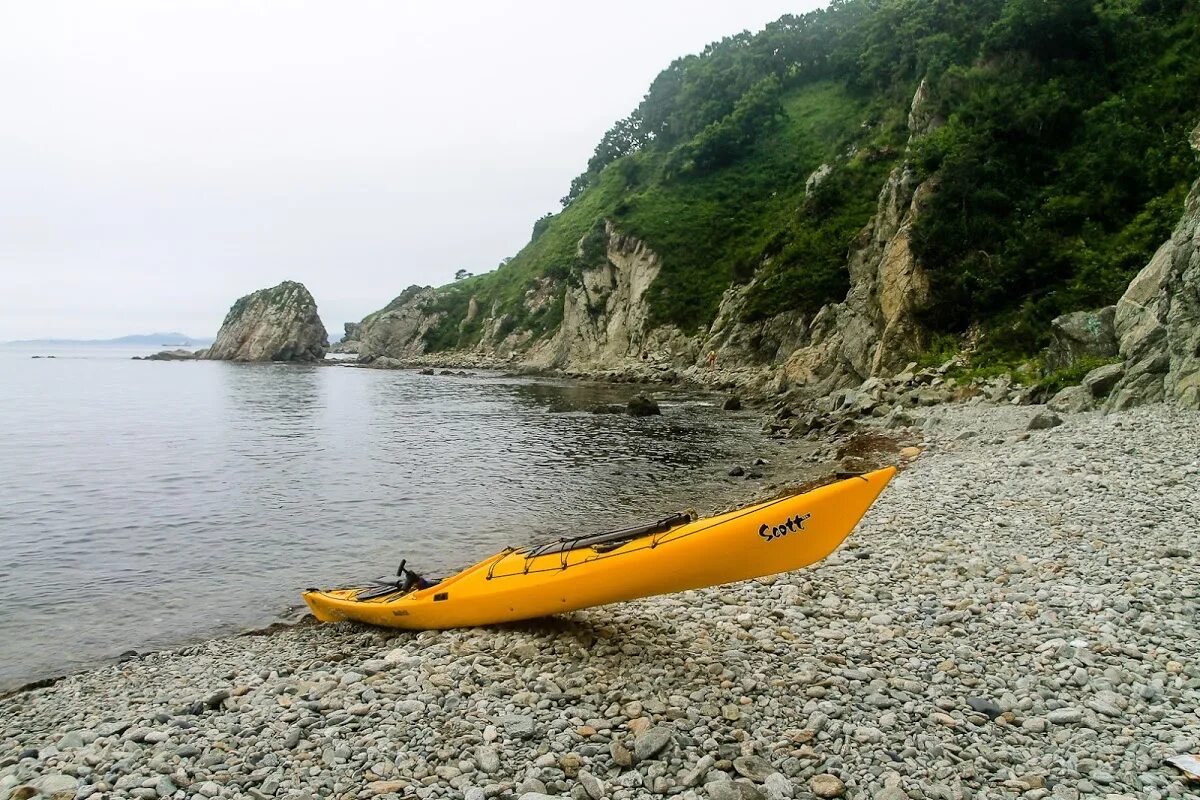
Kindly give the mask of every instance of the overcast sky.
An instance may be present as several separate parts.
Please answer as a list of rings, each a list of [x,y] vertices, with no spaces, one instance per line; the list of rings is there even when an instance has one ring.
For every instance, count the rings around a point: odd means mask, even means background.
[[[0,338],[99,337],[175,329],[197,336],[214,334],[228,306],[241,294],[291,278],[309,286],[330,333],[380,307],[411,283],[447,283],[458,268],[484,272],[526,243],[534,219],[553,209],[609,124],[634,109],[655,75],[675,57],[700,50],[711,40],[818,6],[815,1],[749,0],[704,3],[693,0],[608,0],[600,5],[559,2],[254,2],[31,0],[0,4]]]

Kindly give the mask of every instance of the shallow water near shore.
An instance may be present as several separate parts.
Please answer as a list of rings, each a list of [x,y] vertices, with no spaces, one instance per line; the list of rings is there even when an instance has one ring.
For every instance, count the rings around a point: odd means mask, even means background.
[[[648,418],[589,413],[592,405],[625,401],[635,388],[485,375],[460,377],[348,368],[131,361],[144,351],[122,348],[6,348],[0,348],[6,399],[0,409],[0,689],[109,660],[124,651],[154,649],[269,623],[296,611],[301,588],[390,574],[400,559],[434,576],[511,545],[646,521],[687,507],[706,513],[752,494],[757,485],[725,476],[731,464],[784,457],[782,446],[760,435],[757,414],[721,412],[718,396],[680,394],[662,398],[663,416]]]

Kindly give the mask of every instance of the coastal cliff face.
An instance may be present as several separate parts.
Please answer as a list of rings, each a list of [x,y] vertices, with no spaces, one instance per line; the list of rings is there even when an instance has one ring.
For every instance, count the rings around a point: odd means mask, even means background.
[[[755,392],[821,395],[906,372],[907,363],[954,364],[944,378],[969,380],[1006,371],[1033,389],[1032,400],[1072,387],[1073,408],[1104,404],[1118,357],[1128,364],[1110,403],[1120,405],[1160,398],[1192,403],[1195,354],[1191,224],[1185,220],[1157,256],[1153,253],[1178,223],[1178,209],[1195,175],[1187,138],[1196,126],[1194,99],[1200,91],[1200,32],[1179,4],[1038,3],[1013,0],[957,5],[952,14],[938,3],[849,0],[809,14],[785,17],[756,33],[739,33],[672,63],[654,79],[639,105],[606,132],[555,212],[538,218],[525,245],[498,267],[437,288],[412,288],[363,322],[353,345],[365,362],[386,367],[406,363],[525,367],[652,378],[685,377]],[[1101,365],[1106,369],[1086,386],[1070,386]]]
[[[649,324],[645,294],[658,274],[660,258],[635,237],[621,235],[610,222],[604,223],[601,252],[572,279],[543,279],[520,300],[520,314],[539,314],[554,304],[561,303],[562,321],[544,337],[533,337],[529,331],[512,327],[513,309],[503,310],[494,305],[483,311],[475,297],[471,297],[459,327],[477,323],[482,333],[476,343],[464,351],[475,356],[515,361],[528,367],[584,370],[613,368],[637,358],[648,344]],[[438,289],[413,286],[392,301],[388,306],[364,319],[357,327],[360,357],[369,363],[383,359],[410,360],[428,352],[427,336],[448,312],[437,310]],[[577,246],[577,258],[584,259],[584,243]]]
[[[323,360],[328,348],[327,332],[319,317],[315,300],[301,283],[286,281],[274,287],[257,291],[238,299],[229,310],[214,343],[204,354],[205,359],[247,362],[310,362]]]
[[[1116,306],[1115,323],[1121,357],[1125,365],[1124,373],[1110,394],[1106,407],[1115,410],[1150,402],[1169,401],[1200,410],[1200,179],[1192,185],[1185,204],[1184,214],[1169,240],[1163,243],[1152,259],[1131,283]],[[1200,128],[1199,124],[1189,139],[1193,148],[1200,156]]]
[[[412,286],[385,308],[354,327],[362,360],[392,365],[428,358],[585,372],[622,371],[643,376],[682,371],[702,380],[733,380],[756,390],[798,389],[814,398],[859,385],[873,377],[894,375],[928,345],[929,334],[920,321],[931,299],[931,280],[913,250],[912,230],[937,188],[937,175],[922,181],[907,157],[891,170],[878,196],[875,214],[855,240],[846,262],[851,285],[842,303],[824,305],[812,315],[792,310],[747,323],[744,312],[757,279],[726,289],[712,324],[691,334],[672,324],[655,324],[648,297],[662,269],[662,258],[641,239],[621,232],[614,221],[605,219],[599,243],[591,233],[576,246],[577,271],[568,278],[543,278],[522,296],[519,313],[528,318],[561,303],[561,322],[539,335],[512,325],[513,311],[493,302],[486,310],[472,295],[458,329],[477,324],[480,334],[469,347],[430,354],[427,337],[449,311],[439,307],[440,289]],[[1074,312],[1054,319],[1046,362],[1049,368],[1118,356],[1122,363],[1103,366],[1055,399],[1062,410],[1085,410],[1101,402],[1109,411],[1162,400],[1200,409],[1200,179],[1192,187],[1175,231],[1128,287],[1118,303],[1094,312]],[[910,147],[943,123],[924,106],[931,102],[928,86],[921,82],[908,115]],[[825,164],[807,180],[818,183],[828,171]],[[1200,153],[1199,125],[1189,140]],[[718,370],[706,370],[710,353],[715,355]]]
[[[640,238],[621,232],[613,220],[604,220],[600,247],[590,261],[585,255],[587,235],[576,246],[577,273],[567,278],[546,278],[522,297],[520,313],[528,317],[559,301],[562,305],[561,322],[541,336],[512,328],[512,310],[493,305],[485,310],[472,295],[459,328],[478,323],[481,336],[468,347],[456,350],[458,356],[500,360],[521,366],[572,371],[638,370],[650,365],[662,369],[703,369],[711,352],[724,373],[737,372],[742,381],[760,384],[772,379],[819,394],[861,383],[866,377],[897,372],[927,341],[918,317],[929,297],[929,280],[910,247],[910,231],[936,181],[920,181],[913,165],[902,159],[888,176],[877,198],[875,214],[856,238],[846,260],[851,284],[843,302],[822,307],[813,315],[790,310],[759,320],[745,322],[747,301],[759,288],[754,281],[726,289],[713,322],[692,333],[670,324],[655,324],[649,300],[650,291],[660,274],[662,258]],[[358,329],[358,352],[364,361],[417,359],[428,352],[428,334],[442,319],[438,289],[411,287],[384,309],[364,319]],[[930,86],[922,80],[907,115],[910,145],[942,124],[931,109]],[[824,180],[831,168],[824,164],[806,181],[809,186]]]
[[[522,358],[528,365],[572,369],[606,369],[636,358],[648,346],[647,337],[650,330],[646,294],[659,272],[661,258],[635,237],[621,235],[610,220],[604,222],[604,245],[602,258],[582,270],[577,284],[568,286],[564,292],[562,322],[548,340],[531,344]],[[582,245],[577,255],[583,258]]]
[[[912,252],[910,237],[912,223],[921,210],[923,200],[933,188],[933,181],[918,183],[911,167],[906,164],[893,169],[880,195],[877,214],[859,238],[848,262],[852,285],[844,303],[823,307],[808,326],[807,345],[794,351],[784,363],[784,374],[792,383],[810,388],[814,394],[825,394],[835,389],[858,384],[869,377],[895,374],[915,354],[924,347],[927,335],[917,316],[929,299],[929,279]]]

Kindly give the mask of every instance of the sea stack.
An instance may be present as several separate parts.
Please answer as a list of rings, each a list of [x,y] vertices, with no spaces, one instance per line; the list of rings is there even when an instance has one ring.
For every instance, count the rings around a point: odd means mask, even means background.
[[[202,357],[207,359],[246,362],[313,362],[323,360],[329,347],[327,332],[318,314],[315,301],[304,285],[292,281],[286,281],[274,287],[260,290],[239,298],[230,309],[213,344]]]

